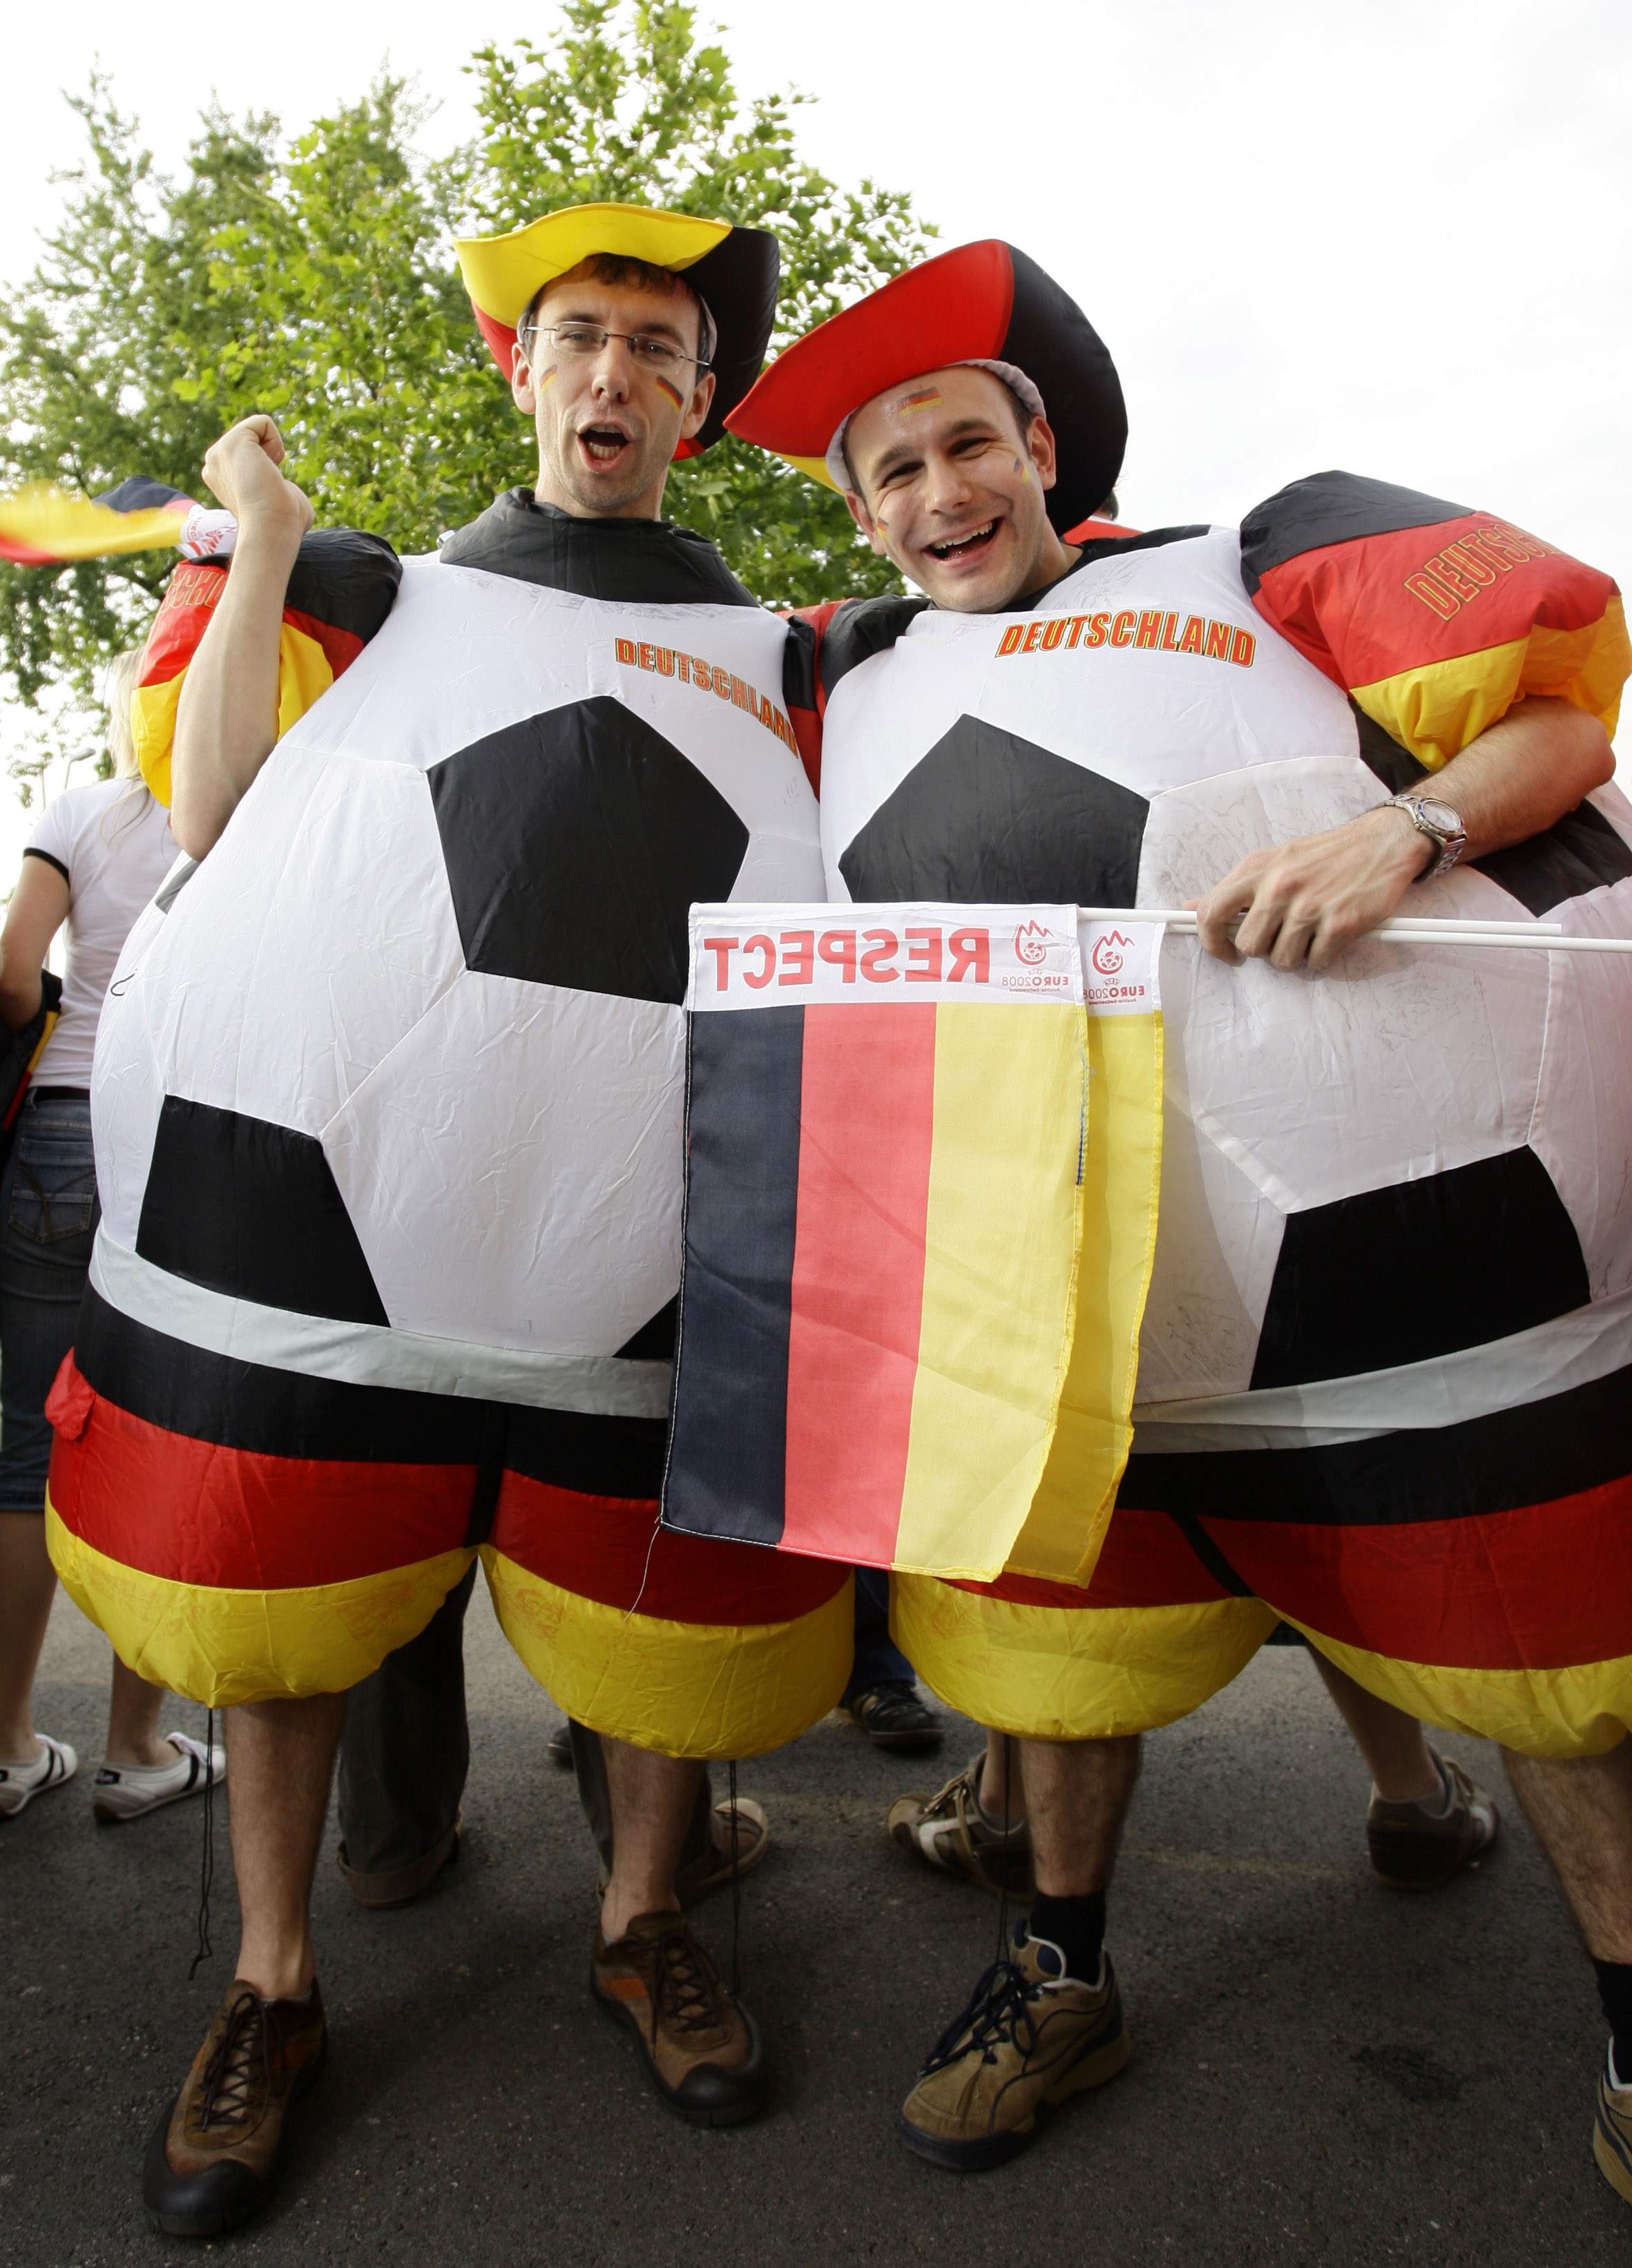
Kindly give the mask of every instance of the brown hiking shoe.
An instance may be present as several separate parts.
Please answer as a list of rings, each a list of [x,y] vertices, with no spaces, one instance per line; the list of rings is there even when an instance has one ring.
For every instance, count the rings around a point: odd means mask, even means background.
[[[1058,1947],[1029,1936],[1024,1920],[1015,1927],[1013,1959],[996,1962],[980,1979],[969,2003],[936,2044],[900,2115],[904,2139],[916,2154],[949,2170],[977,2171],[1002,2164],[1030,2145],[1048,2113],[1070,2098],[1110,2080],[1126,2066],[1132,2051],[1109,1955],[1102,1955],[1099,1979],[1091,1986],[1068,1975]]]
[[[709,1851],[678,1870],[674,1888],[682,1911],[731,1883],[733,1872],[732,1848],[735,1844],[735,1874],[739,1882],[756,1867],[766,1856],[771,1834],[765,1808],[752,1798],[738,1797],[734,1808],[729,1799],[721,1800],[711,1808]],[[598,1879],[598,1896],[604,1896],[609,1882],[604,1869]]]
[[[744,2123],[763,2110],[768,2090],[768,2070],[759,2029],[752,2015],[724,1984],[708,1953],[673,1911],[637,1916],[622,1936],[609,1944],[598,1928],[592,1947],[591,1991],[599,2007],[633,2034],[653,2085],[668,2107],[689,2122],[711,2128]]]
[[[239,1979],[229,1986],[184,2084],[151,2136],[143,2169],[143,2200],[154,2229],[173,2236],[210,2237],[227,2232],[251,2218],[269,2198],[286,2160],[290,2107],[317,2079],[326,2051],[326,2023],[319,1985],[299,1999],[266,1999]]]
[[[1004,1832],[989,1823],[980,1808],[978,1791],[984,1753],[931,1797],[907,1796],[895,1800],[886,1812],[886,1828],[893,1840],[911,1855],[943,1871],[958,1874],[986,1889],[1028,1897],[1033,1889],[1029,1827],[1023,1819]]]
[[[1462,1867],[1480,1859],[1494,1844],[1500,1823],[1495,1800],[1452,1758],[1435,1756],[1449,1789],[1452,1802],[1445,1815],[1437,1817],[1420,1805],[1385,1801],[1373,1791],[1367,1814],[1366,1834],[1371,1864],[1378,1877],[1390,1887],[1408,1890],[1433,1889],[1445,1884]]]

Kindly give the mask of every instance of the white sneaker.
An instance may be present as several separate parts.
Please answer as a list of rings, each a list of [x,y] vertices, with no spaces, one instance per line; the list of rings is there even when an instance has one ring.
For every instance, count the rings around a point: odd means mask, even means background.
[[[96,1818],[105,1822],[124,1822],[205,1789],[209,1780],[224,1784],[226,1769],[225,1748],[218,1744],[211,1747],[174,1730],[165,1736],[177,1754],[174,1763],[152,1766],[111,1766],[105,1762],[95,1775],[92,1807]]]
[[[21,1811],[33,1796],[72,1778],[77,1768],[77,1753],[70,1744],[37,1733],[38,1755],[33,1760],[0,1762],[0,1818],[11,1818]]]

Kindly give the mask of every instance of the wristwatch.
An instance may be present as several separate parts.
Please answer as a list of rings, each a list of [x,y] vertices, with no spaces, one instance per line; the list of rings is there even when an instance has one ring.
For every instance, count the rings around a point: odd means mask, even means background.
[[[1458,812],[1443,799],[1412,792],[1402,792],[1393,797],[1382,808],[1395,807],[1405,812],[1416,829],[1437,845],[1437,855],[1415,879],[1423,880],[1445,873],[1456,865],[1467,851],[1467,838]]]

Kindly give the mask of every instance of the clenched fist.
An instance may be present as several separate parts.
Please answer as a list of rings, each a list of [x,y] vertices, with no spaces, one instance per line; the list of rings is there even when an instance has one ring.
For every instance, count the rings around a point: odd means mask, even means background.
[[[240,534],[276,534],[295,546],[313,523],[313,509],[304,491],[280,471],[285,453],[281,436],[270,416],[259,413],[239,421],[215,442],[205,457],[202,470],[212,492],[238,521]]]

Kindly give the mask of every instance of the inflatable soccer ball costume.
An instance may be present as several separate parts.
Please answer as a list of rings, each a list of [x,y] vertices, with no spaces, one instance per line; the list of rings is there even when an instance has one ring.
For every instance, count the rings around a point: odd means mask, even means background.
[[[897,1636],[945,1699],[989,1726],[1042,1739],[1124,1734],[1173,1719],[1230,1679],[1283,1616],[1373,1691],[1419,1715],[1540,1755],[1606,1749],[1632,1725],[1632,1229],[1622,1198],[1632,1161],[1632,961],[1619,956],[1358,946],[1322,977],[1222,965],[1174,938],[1162,957],[1166,1062],[1162,1210],[1142,1336],[1134,1447],[1102,1553],[1084,1588],[1033,1563],[1023,1531],[1003,1579],[984,1587],[897,1576]],[[1528,693],[1566,698],[1613,725],[1628,652],[1614,585],[1493,515],[1334,472],[1293,484],[1231,528],[1193,526],[1087,541],[1072,571],[1017,614],[956,617],[914,599],[849,602],[811,617],[823,721],[822,836],[832,896],[1182,906],[1253,850],[1342,823],[1438,768]],[[731,420],[732,430],[841,484],[842,423],[877,392],[954,363],[1029,380],[1057,434],[1054,525],[1071,528],[1112,489],[1126,433],[1115,371],[1081,311],[1022,254],[987,242],[931,261],[812,334],[774,364]],[[1541,836],[1412,890],[1412,909],[1446,917],[1545,918],[1572,932],[1632,935],[1632,808],[1609,787]]]
[[[703,541],[657,521],[573,519],[516,490],[428,557],[404,563],[359,538],[308,537],[284,621],[284,704],[298,711],[208,858],[179,870],[129,937],[100,1033],[93,1099],[103,1216],[77,1348],[55,1394],[51,1545],[65,1584],[136,1669],[215,1704],[348,1688],[423,1627],[480,1549],[503,1624],[528,1667],[575,1719],[672,1754],[738,1756],[787,1740],[833,1705],[849,1666],[849,1613],[842,1570],[657,1532],[679,1270],[687,922],[694,900],[807,898],[820,892],[817,817],[782,692],[787,629],[753,601]],[[540,284],[601,249],[685,269],[718,326],[720,387],[703,441],[757,370],[775,303],[776,243],[761,233],[621,208],[590,208],[461,249],[467,283],[496,357]],[[226,576],[195,565],[171,589],[143,670],[146,747],[157,767],[180,672]],[[329,658],[332,688],[311,706],[291,687],[293,639]]]

